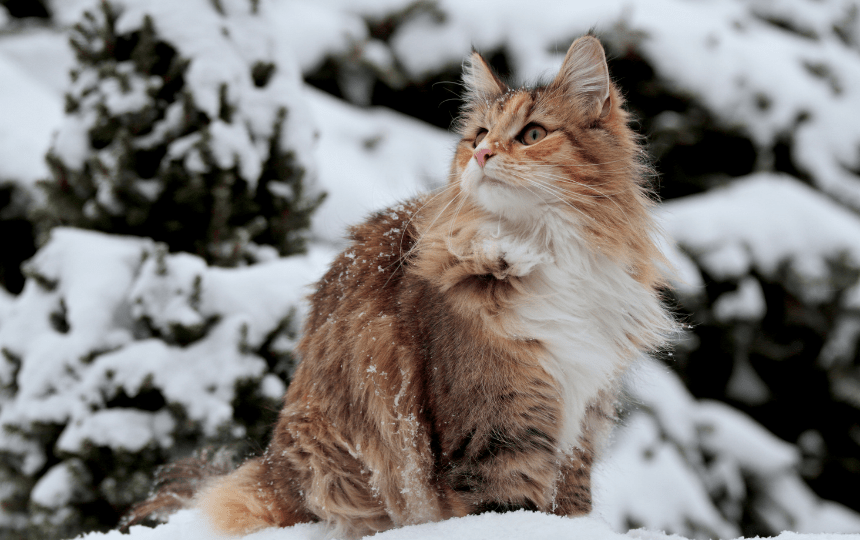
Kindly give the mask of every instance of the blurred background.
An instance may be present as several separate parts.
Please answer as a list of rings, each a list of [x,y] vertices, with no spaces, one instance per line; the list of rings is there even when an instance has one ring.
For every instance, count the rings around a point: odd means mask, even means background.
[[[686,324],[674,347],[630,373],[624,418],[595,478],[596,511],[621,532],[641,526],[697,538],[725,538],[798,532],[860,532],[860,48],[859,0],[554,0],[470,2],[451,0],[0,0],[0,499],[0,538],[69,538],[82,531],[114,529],[130,504],[147,496],[156,467],[208,445],[228,445],[241,457],[264,447],[295,362],[292,352],[305,308],[303,297],[343,243],[345,228],[372,211],[442,184],[456,139],[447,129],[458,113],[460,64],[474,45],[501,74],[526,82],[554,73],[572,40],[592,29],[606,46],[612,77],[622,90],[658,173],[651,178],[677,279],[667,297]]]

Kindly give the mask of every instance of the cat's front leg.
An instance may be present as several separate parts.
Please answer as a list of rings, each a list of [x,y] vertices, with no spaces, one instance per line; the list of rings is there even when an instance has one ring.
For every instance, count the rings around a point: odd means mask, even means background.
[[[555,259],[550,253],[531,244],[510,236],[497,236],[485,235],[477,238],[474,245],[474,253],[476,261],[482,269],[484,274],[491,274],[496,278],[502,280],[510,276],[519,277],[528,275],[539,265],[552,263]]]

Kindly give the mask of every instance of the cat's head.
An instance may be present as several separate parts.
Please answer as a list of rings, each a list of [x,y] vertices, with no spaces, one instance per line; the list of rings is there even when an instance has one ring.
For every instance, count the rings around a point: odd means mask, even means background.
[[[458,182],[466,195],[487,211],[513,219],[526,218],[549,208],[586,227],[598,229],[615,224],[633,207],[643,206],[641,183],[643,168],[637,137],[628,127],[628,116],[622,106],[622,98],[610,79],[603,47],[595,36],[584,36],[572,44],[557,75],[548,84],[513,89],[504,83],[476,51],[464,64],[465,103],[457,128],[461,136],[452,168],[452,182]]]

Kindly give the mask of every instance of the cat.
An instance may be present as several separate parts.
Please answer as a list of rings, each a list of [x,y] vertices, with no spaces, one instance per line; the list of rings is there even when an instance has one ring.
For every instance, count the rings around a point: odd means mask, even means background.
[[[613,424],[620,375],[642,354],[663,347],[675,326],[661,298],[667,265],[654,241],[660,236],[650,212],[653,202],[644,181],[649,171],[619,92],[609,76],[604,50],[597,38],[588,34],[572,43],[556,76],[547,84],[516,89],[506,85],[476,51],[464,62],[464,106],[456,127],[460,135],[446,187],[377,213],[351,230],[351,243],[317,284],[297,352],[301,358],[266,451],[227,474],[207,481],[192,501],[219,531],[238,535],[265,527],[316,521],[328,522],[336,536],[358,537],[394,527],[489,511],[525,509],[575,517],[591,511],[590,473],[594,459]]]

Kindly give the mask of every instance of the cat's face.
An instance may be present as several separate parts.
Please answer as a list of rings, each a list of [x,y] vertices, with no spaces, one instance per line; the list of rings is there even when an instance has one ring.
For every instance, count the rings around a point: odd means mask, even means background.
[[[460,180],[462,188],[486,209],[494,213],[513,214],[532,211],[536,205],[561,203],[566,200],[572,187],[571,183],[559,181],[569,177],[568,165],[583,162],[574,140],[575,135],[561,122],[561,116],[553,108],[553,100],[544,89],[508,91],[476,103],[463,130],[463,137],[457,151],[457,163],[462,169]]]
[[[487,211],[513,218],[528,218],[550,207],[557,208],[574,219],[590,216],[631,182],[632,174],[623,174],[626,164],[636,161],[634,137],[626,125],[626,116],[619,106],[620,97],[610,82],[603,49],[598,40],[589,36],[578,40],[572,45],[558,75],[549,85],[513,90],[501,82],[478,54],[474,53],[465,66],[464,78],[467,90],[466,103],[459,127],[462,138],[458,145],[453,168],[454,181],[460,183],[461,189]]]

